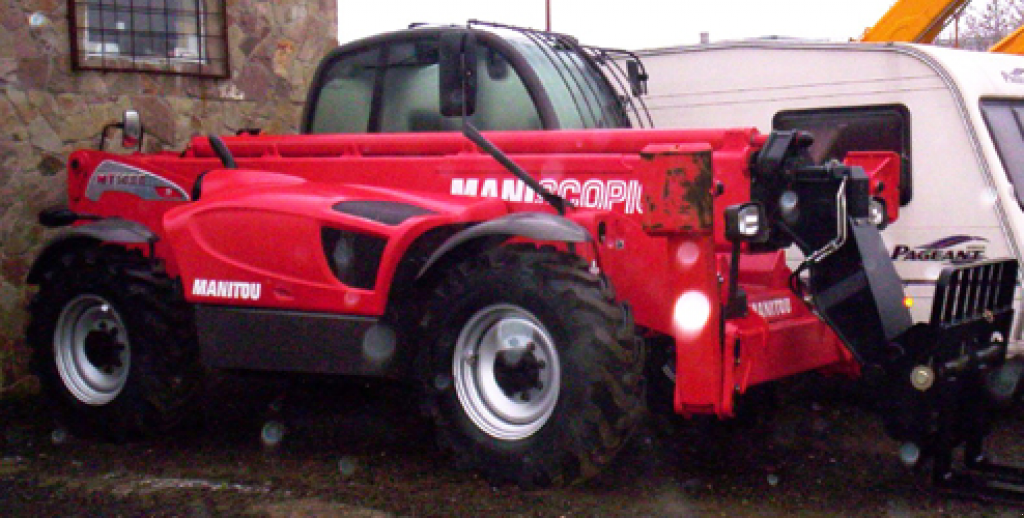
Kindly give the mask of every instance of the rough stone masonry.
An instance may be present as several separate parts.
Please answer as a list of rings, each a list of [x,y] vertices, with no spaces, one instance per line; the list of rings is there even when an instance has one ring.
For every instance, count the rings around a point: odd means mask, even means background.
[[[68,0],[12,0],[0,5],[0,162],[0,398],[28,377],[24,333],[31,290],[24,282],[31,263],[51,234],[35,222],[39,210],[65,202],[65,159],[76,148],[96,146],[103,125],[120,120],[123,110],[139,110],[147,131],[146,152],[162,149],[180,150],[192,135],[212,133],[231,134],[244,127],[279,133],[295,132],[309,81],[320,58],[337,45],[337,0],[222,0],[226,19],[230,77],[224,79],[132,72],[72,71]]]

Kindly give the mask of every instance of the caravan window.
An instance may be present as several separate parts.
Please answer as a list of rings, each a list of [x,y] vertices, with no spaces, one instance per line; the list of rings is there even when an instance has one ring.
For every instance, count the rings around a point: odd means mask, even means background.
[[[833,159],[842,160],[849,151],[894,151],[902,157],[901,171],[900,202],[904,206],[911,200],[911,147],[909,110],[903,105],[846,108],[829,108],[780,112],[773,118],[773,129],[798,129],[811,132],[816,140],[809,150],[816,163]]]
[[[980,102],[983,115],[994,142],[1001,161],[1015,189],[1019,203],[1024,207],[1024,101],[1018,100],[997,100],[987,99]]]

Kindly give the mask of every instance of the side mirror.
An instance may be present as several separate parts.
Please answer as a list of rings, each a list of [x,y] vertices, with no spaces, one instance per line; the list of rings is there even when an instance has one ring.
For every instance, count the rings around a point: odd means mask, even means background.
[[[760,203],[752,202],[729,206],[724,210],[725,222],[725,235],[728,240],[735,243],[742,242],[762,243],[766,242],[769,236],[768,223],[764,207]]]
[[[477,90],[477,47],[473,33],[468,30],[452,30],[441,35],[439,43],[439,78],[440,108],[442,116],[470,116],[475,114]]]
[[[79,220],[78,214],[65,207],[54,207],[44,210],[38,214],[38,219],[39,223],[48,228],[57,228],[69,225]]]
[[[80,214],[62,206],[56,206],[41,211],[38,215],[38,221],[44,226],[51,228],[57,228],[69,225],[81,220],[90,220],[94,221],[102,219],[101,217],[89,214]]]
[[[123,115],[123,120],[121,125],[122,133],[122,147],[129,149],[137,148],[141,149],[141,145],[143,136],[143,129],[140,116],[138,112],[134,110],[126,110]]]

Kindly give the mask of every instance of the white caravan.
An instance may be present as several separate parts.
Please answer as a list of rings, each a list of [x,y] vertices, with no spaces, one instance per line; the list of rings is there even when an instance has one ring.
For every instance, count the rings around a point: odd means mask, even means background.
[[[817,159],[842,158],[850,150],[894,151],[904,158],[899,219],[882,232],[909,294],[915,299],[914,317],[922,322],[930,317],[932,288],[943,265],[953,260],[1011,257],[1021,260],[1024,238],[1024,57],[907,44],[813,43],[778,40],[751,41],[640,51],[650,77],[647,103],[656,127],[757,126],[760,130],[801,128],[816,134],[812,153]],[[1021,351],[1022,338],[1019,294],[1012,340],[1017,351]]]

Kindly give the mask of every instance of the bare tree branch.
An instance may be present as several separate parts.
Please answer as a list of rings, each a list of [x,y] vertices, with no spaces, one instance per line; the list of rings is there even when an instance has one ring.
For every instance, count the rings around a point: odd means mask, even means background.
[[[989,0],[982,2],[976,2],[971,6],[962,20],[960,40],[962,47],[978,50],[984,50],[990,47],[1012,32],[1024,22],[1024,0]]]

